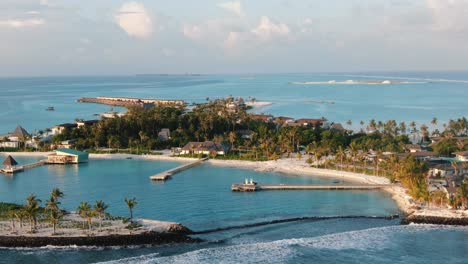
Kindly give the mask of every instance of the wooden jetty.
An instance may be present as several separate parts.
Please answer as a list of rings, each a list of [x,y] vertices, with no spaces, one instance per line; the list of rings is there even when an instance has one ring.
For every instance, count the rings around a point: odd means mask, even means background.
[[[198,160],[197,161],[182,165],[172,169],[150,176],[150,179],[154,181],[165,181],[172,177],[175,174],[186,170],[194,167],[200,165],[208,159],[209,158],[206,158]]]
[[[338,185],[340,184],[332,185],[286,185],[282,184],[274,185],[260,185],[256,183],[245,183],[243,184],[234,184],[230,187],[232,191],[241,192],[261,191],[268,190],[371,190],[384,188],[390,185]]]

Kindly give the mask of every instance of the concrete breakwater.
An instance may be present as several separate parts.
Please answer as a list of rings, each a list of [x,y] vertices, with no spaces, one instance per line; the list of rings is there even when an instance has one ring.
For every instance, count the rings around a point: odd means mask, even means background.
[[[138,98],[116,97],[100,97],[92,98],[88,97],[85,97],[78,99],[78,102],[91,103],[102,104],[114,106],[129,107],[137,107],[148,108],[156,106],[184,106],[187,102],[180,100],[170,100],[152,99]]]
[[[44,237],[24,236],[0,236],[0,247],[16,248],[54,246],[95,246],[100,247],[121,246],[144,245],[157,245],[177,243],[192,243],[201,242],[201,240],[192,238],[182,233],[168,233],[147,232],[143,233],[128,235],[116,235],[94,236],[61,237],[48,236]]]
[[[414,215],[409,215],[409,216],[403,219],[401,223],[404,224],[408,224],[412,223],[419,224],[425,224],[446,225],[451,225],[468,226],[468,218],[466,217],[462,218],[448,217],[436,216]]]

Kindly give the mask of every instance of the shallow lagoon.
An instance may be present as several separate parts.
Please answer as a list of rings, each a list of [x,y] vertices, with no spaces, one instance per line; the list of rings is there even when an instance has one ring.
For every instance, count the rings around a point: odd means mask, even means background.
[[[241,182],[246,178],[252,178],[261,183],[270,184],[274,183],[295,184],[332,184],[334,179],[272,173],[256,172],[250,170],[203,165],[175,175],[171,180],[164,182],[151,182],[148,176],[178,166],[178,162],[139,160],[103,160],[97,159],[81,165],[49,165],[33,169],[11,176],[1,176],[0,181],[0,200],[19,203],[23,203],[26,196],[32,192],[45,201],[51,189],[58,186],[65,194],[62,204],[67,210],[74,210],[81,200],[92,202],[101,199],[110,204],[110,212],[117,215],[128,215],[127,208],[123,201],[124,197],[137,197],[138,204],[135,210],[136,217],[180,222],[196,230],[281,218],[303,216],[368,215],[386,215],[398,213],[398,209],[388,194],[380,191],[269,191],[250,193],[234,193],[230,191],[231,184]],[[19,162],[30,162],[29,158],[20,158]]]

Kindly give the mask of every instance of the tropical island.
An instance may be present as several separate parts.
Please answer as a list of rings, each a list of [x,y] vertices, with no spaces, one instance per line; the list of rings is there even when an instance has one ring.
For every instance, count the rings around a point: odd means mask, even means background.
[[[407,215],[405,222],[468,225],[468,124],[465,116],[442,125],[443,130],[439,130],[438,121],[435,117],[430,125],[400,122],[395,120],[360,122],[353,127],[351,119],[344,124],[331,122],[322,117],[297,119],[289,117],[250,113],[244,99],[229,97],[192,105],[184,104],[153,104],[149,102],[125,104],[129,111],[124,114],[116,114],[97,120],[77,120],[73,123],[57,125],[31,136],[23,127],[18,127],[13,133],[3,136],[0,145],[3,151],[11,155],[45,155],[58,148],[67,148],[85,151],[92,158],[131,158],[175,160],[194,160],[209,158],[207,162],[213,165],[242,167],[262,171],[272,171],[318,175],[336,178],[341,177],[366,184],[385,185],[384,190],[390,192],[400,207]],[[131,222],[128,226],[109,220],[106,231],[113,235],[129,234],[128,227],[138,222]],[[74,224],[81,215],[79,209],[77,215],[69,214],[61,220]],[[17,208],[17,205],[5,205],[9,208]],[[127,230],[114,233],[110,230]],[[141,232],[148,234],[144,227]],[[93,208],[88,204],[84,208]],[[133,232],[132,235],[143,233]]]

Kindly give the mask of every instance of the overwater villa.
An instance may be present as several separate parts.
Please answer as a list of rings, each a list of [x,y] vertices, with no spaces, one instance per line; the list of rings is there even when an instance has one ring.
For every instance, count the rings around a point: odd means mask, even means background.
[[[4,166],[1,171],[5,173],[13,173],[24,170],[22,166],[18,166],[18,162],[12,157],[9,155],[5,160],[3,163],[3,167]]]
[[[87,162],[89,158],[89,154],[85,152],[78,151],[73,149],[68,149],[63,148],[55,150],[55,154],[49,155],[47,158],[47,163],[50,164],[76,164],[80,163]]]

